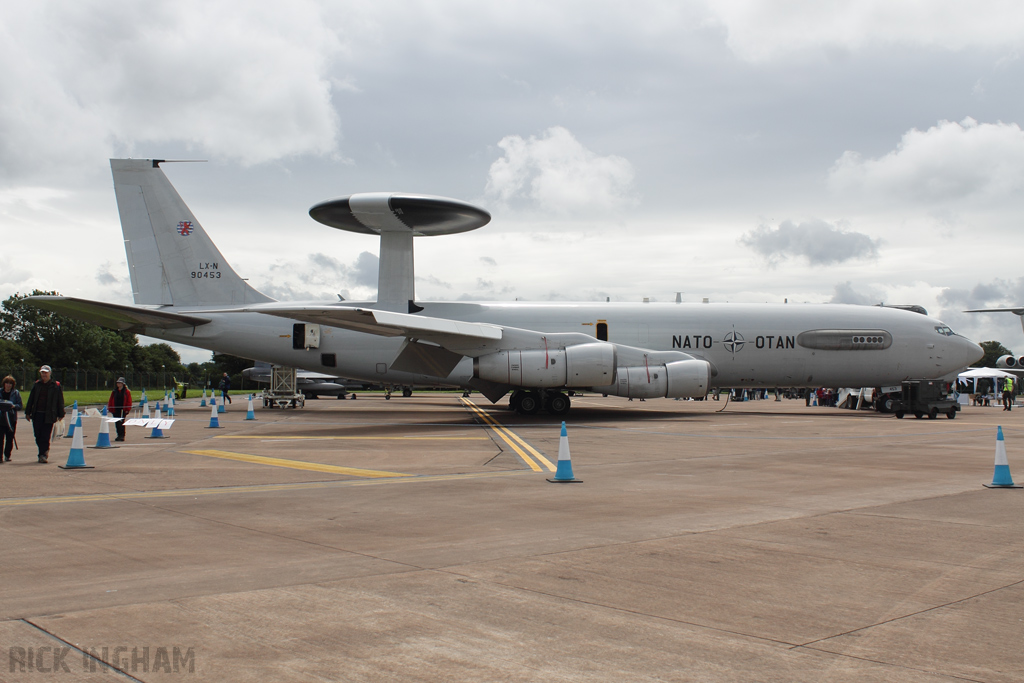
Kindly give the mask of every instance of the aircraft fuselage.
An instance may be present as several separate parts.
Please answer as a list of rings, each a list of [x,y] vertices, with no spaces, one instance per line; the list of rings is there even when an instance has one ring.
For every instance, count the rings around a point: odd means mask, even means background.
[[[978,347],[929,316],[892,308],[830,304],[768,304],[496,303],[420,302],[425,316],[470,322],[489,323],[547,332],[581,332],[617,344],[660,351],[679,351],[712,363],[711,387],[837,386],[886,386],[911,378],[942,377],[973,362]],[[256,313],[202,313],[213,322],[196,328],[174,330],[146,329],[147,335],[227,353],[375,383],[465,385],[473,376],[472,358],[464,358],[446,378],[395,371],[390,368],[405,341],[322,325],[319,348],[294,349],[292,337],[294,321]],[[203,312],[204,307],[172,307],[175,312]]]

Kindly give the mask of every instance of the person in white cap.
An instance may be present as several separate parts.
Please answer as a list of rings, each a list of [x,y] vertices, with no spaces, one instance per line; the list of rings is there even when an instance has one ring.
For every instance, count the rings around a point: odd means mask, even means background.
[[[62,388],[59,382],[51,379],[51,369],[49,365],[44,365],[39,368],[40,379],[35,382],[31,390],[25,409],[26,419],[32,422],[36,442],[38,449],[38,459],[41,464],[47,462],[51,436],[54,424],[66,415]]]

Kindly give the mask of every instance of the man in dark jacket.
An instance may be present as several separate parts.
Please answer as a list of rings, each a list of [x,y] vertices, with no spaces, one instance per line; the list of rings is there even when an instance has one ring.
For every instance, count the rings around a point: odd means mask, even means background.
[[[0,441],[3,445],[3,451],[0,455],[0,461],[10,462],[14,444],[18,418],[17,412],[23,409],[21,395],[15,387],[15,379],[8,374],[0,384]]]
[[[229,375],[225,372],[220,383],[219,387],[222,393],[222,401],[226,401],[229,405],[231,402],[231,398],[229,394],[231,387],[231,381]]]
[[[111,393],[108,403],[108,408],[112,417],[118,417],[123,419],[115,423],[116,435],[115,441],[120,442],[125,441],[125,437],[126,429],[124,423],[131,411],[132,407],[132,398],[130,390],[127,387],[124,377],[118,377],[115,388]]]
[[[62,389],[59,383],[51,379],[51,367],[43,364],[39,369],[40,379],[35,382],[31,390],[25,409],[26,418],[32,422],[38,450],[38,459],[41,464],[47,462],[51,436],[54,423],[63,418],[66,414]]]

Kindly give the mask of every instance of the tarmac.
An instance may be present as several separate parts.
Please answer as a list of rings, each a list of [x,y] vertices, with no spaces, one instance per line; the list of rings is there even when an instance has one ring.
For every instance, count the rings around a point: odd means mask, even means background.
[[[902,419],[867,411],[805,406],[803,401],[633,401],[596,395],[577,397],[566,420],[576,485],[549,484],[558,455],[560,419],[546,416],[521,417],[482,398],[423,392],[408,398],[360,394],[358,400],[311,400],[300,410],[256,409],[256,421],[245,421],[245,402],[236,397],[215,431],[197,398],[181,401],[167,439],[147,439],[149,429],[128,427],[128,440],[117,449],[84,451],[89,470],[62,470],[72,440],[58,440],[46,465],[36,463],[29,425],[22,420],[14,460],[0,469],[0,681],[730,681],[1022,681],[1024,671],[1024,490],[991,490],[997,424],[1003,428],[1011,471],[1024,480],[1024,413],[969,406],[954,420]],[[96,441],[97,420],[85,419],[86,446]]]

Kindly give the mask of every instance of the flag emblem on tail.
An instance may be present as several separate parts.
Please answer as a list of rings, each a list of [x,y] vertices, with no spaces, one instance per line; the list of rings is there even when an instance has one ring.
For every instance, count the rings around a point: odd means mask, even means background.
[[[195,230],[191,221],[182,221],[177,224],[177,231],[180,235],[185,236],[189,236]]]

